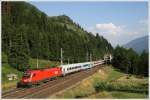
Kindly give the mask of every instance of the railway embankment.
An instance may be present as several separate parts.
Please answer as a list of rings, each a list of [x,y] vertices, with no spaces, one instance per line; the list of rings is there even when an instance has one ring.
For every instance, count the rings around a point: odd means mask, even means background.
[[[125,74],[115,69],[111,66],[106,66],[101,69],[99,69],[96,73],[89,77],[83,80],[79,83],[75,85],[70,88],[64,90],[53,95],[49,96],[49,98],[148,98],[148,78],[146,77],[140,77],[138,76]]]

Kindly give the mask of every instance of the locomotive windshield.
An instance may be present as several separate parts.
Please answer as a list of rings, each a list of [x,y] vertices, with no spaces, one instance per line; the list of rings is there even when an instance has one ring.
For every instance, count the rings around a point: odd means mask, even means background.
[[[28,73],[24,73],[23,76],[25,78],[30,78],[30,74]]]

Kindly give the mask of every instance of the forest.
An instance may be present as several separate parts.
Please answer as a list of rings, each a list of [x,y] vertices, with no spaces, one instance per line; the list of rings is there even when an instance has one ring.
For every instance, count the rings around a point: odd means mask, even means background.
[[[8,54],[8,62],[11,66],[15,66],[28,64],[29,60],[29,58],[42,59],[54,61],[60,61],[60,53],[61,47],[63,50],[63,60],[65,63],[69,59],[70,63],[82,62],[89,61],[90,55],[92,55],[92,60],[101,59],[103,59],[103,55],[108,52],[112,52],[113,48],[109,42],[104,38],[103,37],[98,35],[98,33],[96,36],[86,31],[78,24],[72,21],[69,17],[65,15],[55,16],[48,16],[29,3],[23,2],[7,2],[6,6],[4,1],[2,5],[4,9],[9,7],[9,9],[4,12],[2,10],[2,52],[4,52],[7,56]]]
[[[128,74],[133,74],[137,75],[148,76],[149,70],[149,59],[148,61],[149,57],[147,56],[149,56],[148,52],[144,51],[140,54],[139,54],[131,49],[126,49],[122,47],[118,46],[114,49],[113,53],[113,57],[114,57],[112,61],[112,65],[115,67]]]

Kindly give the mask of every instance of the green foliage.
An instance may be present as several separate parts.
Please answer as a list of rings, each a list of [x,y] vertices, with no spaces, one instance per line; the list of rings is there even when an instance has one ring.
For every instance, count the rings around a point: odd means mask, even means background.
[[[106,90],[106,82],[97,82],[99,83],[95,83],[94,87],[96,91],[97,92]]]
[[[112,81],[119,78],[123,76],[123,74],[118,70],[114,68],[111,68],[111,70],[107,77],[107,81]]]
[[[16,82],[20,80],[22,76],[22,72],[17,71],[15,68],[11,67],[10,66],[8,63],[4,63],[6,64],[2,64],[2,84],[6,84],[13,81],[9,81],[7,78],[7,74],[9,74],[13,73],[17,75],[18,75],[18,79],[17,80],[13,80]]]
[[[125,92],[118,91],[114,91],[110,93],[112,94],[111,95],[115,98],[122,99],[126,99],[131,98],[129,99],[134,98],[132,99],[138,98],[136,99],[144,98],[148,98],[148,95],[144,93],[139,93]]]
[[[46,60],[38,59],[39,68],[43,68],[47,66],[50,67],[55,67],[60,65],[60,63],[56,61],[50,61]],[[30,57],[29,62],[30,66],[33,68],[37,68],[37,59],[31,59]]]
[[[8,63],[8,57],[3,51],[2,54],[2,63]]]
[[[49,17],[44,13],[40,11],[35,7],[28,3],[24,2],[7,2],[10,4],[11,12],[9,15],[5,14],[2,14],[2,49],[8,56],[8,61],[11,66],[15,66],[16,67],[20,65],[24,66],[24,65],[29,63],[29,58],[34,58],[43,59],[47,60],[60,61],[60,49],[63,48],[64,63],[66,63],[69,58],[70,63],[81,62],[83,62],[87,60],[87,52],[92,55],[93,60],[95,60],[103,57],[103,55],[107,52],[112,52],[113,48],[107,40],[97,34],[95,37],[93,34],[87,32],[78,24],[77,24],[71,20],[68,16],[64,15],[53,17]]]
[[[113,61],[113,66],[127,73],[136,74],[144,75],[148,76],[148,53],[145,52],[145,51],[140,55],[139,56],[136,52],[131,49],[126,49],[122,47],[117,46],[114,51],[113,56],[114,57],[112,63]]]
[[[118,82],[119,83],[115,82],[114,83],[112,82],[98,82],[100,83],[95,83],[94,87],[96,91],[97,92],[106,90],[104,91],[123,91],[130,92],[143,93],[143,92],[148,94],[148,85],[144,85],[140,86],[142,85],[131,84],[133,85],[129,84],[121,84]]]
[[[149,68],[149,64],[147,63],[149,63],[149,59],[148,55],[149,55],[147,52],[143,51],[143,52],[140,56],[140,61],[138,62],[139,68],[138,73],[140,73],[140,74],[148,76],[148,75],[149,71],[148,73]]]

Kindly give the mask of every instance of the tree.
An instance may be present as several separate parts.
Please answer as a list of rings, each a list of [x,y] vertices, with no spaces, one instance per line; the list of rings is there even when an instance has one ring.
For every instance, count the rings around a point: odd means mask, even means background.
[[[148,56],[149,54],[145,51],[144,50],[140,56],[139,67],[138,73],[139,73],[143,75],[148,76],[149,70],[148,72],[149,68],[148,62],[149,64],[148,58],[149,60]]]
[[[24,65],[28,63],[28,59],[29,59],[28,55],[29,51],[27,40],[25,29],[25,26],[23,25],[19,27],[17,27],[19,28],[15,30],[13,35],[12,37],[12,41],[11,39],[10,44],[9,58],[8,60],[10,65],[17,67],[19,65]]]
[[[139,56],[136,52],[131,49],[126,49],[122,47],[117,46],[114,51],[113,56],[113,60],[112,62],[114,67],[118,68],[119,69],[124,72],[132,74],[141,75],[149,76],[148,75],[148,53],[145,52],[145,51]]]

